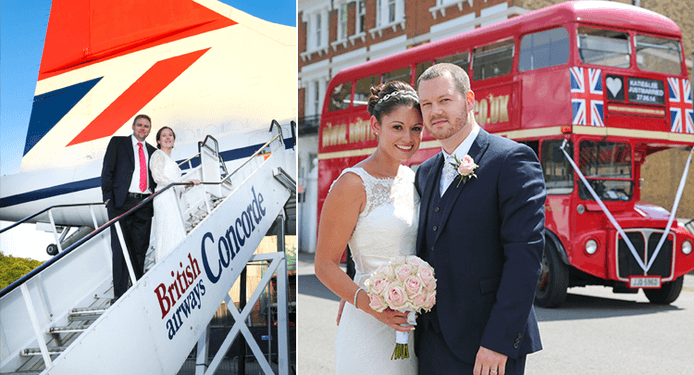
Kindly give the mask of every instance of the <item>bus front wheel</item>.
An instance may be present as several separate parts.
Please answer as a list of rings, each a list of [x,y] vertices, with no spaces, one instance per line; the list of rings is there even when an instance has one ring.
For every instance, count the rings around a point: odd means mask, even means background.
[[[660,289],[643,289],[646,296],[650,302],[654,304],[667,305],[675,301],[678,297],[682,289],[683,285],[683,281],[684,277],[682,276],[671,282],[663,284]]]
[[[568,285],[568,266],[563,263],[559,257],[556,250],[550,241],[546,241],[542,261],[542,268],[540,278],[536,287],[535,300],[535,304],[541,307],[552,308],[560,306],[566,298]]]

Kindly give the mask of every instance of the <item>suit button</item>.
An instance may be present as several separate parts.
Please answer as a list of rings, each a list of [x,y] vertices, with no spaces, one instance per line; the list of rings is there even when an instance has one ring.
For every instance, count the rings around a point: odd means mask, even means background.
[[[434,246],[432,246],[431,249],[432,253],[434,250]]]
[[[437,212],[441,211],[440,210],[440,207],[436,207],[434,211]]]
[[[522,338],[522,334],[520,332],[517,336],[517,338],[518,340]]]
[[[513,345],[514,349],[518,349],[519,347],[519,343],[516,343]]]
[[[433,231],[436,232],[438,228],[436,227],[438,226],[433,226]]]

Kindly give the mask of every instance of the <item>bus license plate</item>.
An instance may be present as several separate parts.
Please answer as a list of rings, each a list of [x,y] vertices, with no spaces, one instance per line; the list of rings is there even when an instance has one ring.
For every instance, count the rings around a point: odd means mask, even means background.
[[[661,278],[657,277],[630,277],[629,284],[630,288],[661,288]]]

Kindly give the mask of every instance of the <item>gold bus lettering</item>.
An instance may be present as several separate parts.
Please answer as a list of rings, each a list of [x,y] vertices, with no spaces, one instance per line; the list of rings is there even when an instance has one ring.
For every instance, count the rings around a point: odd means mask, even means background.
[[[349,142],[352,143],[358,143],[358,142],[374,140],[376,135],[374,135],[370,125],[370,121],[359,120],[355,123],[349,123]]]
[[[476,101],[474,107],[474,113],[476,121],[482,126],[489,124],[505,123],[509,121],[508,108],[508,103],[511,95],[494,96],[493,94],[489,94],[486,98]]]
[[[346,139],[347,131],[347,125],[340,125],[334,126],[330,123],[327,123],[323,131],[322,142],[324,147],[347,144],[347,137]]]

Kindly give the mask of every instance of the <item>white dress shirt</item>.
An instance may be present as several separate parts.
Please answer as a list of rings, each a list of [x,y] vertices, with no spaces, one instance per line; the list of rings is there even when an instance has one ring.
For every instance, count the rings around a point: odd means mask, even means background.
[[[452,154],[448,154],[442,147],[442,154],[444,158],[444,163],[443,170],[441,174],[440,185],[440,196],[442,196],[458,175],[458,174],[454,167],[449,164],[449,159],[454,162],[453,156],[457,157],[458,161],[461,161],[464,156],[467,155],[474,141],[479,133],[480,126],[475,122],[471,132],[455,150]]]
[[[139,142],[135,136],[131,135],[130,137],[133,145],[134,159],[134,169],[129,189],[128,191],[131,193],[151,194],[151,190],[149,184],[149,173],[147,173],[147,187],[144,192],[141,191],[139,186],[140,184],[140,167],[139,148],[138,144]],[[149,170],[149,157],[146,142],[141,142],[144,153],[145,159],[145,163],[147,166],[147,170]]]

